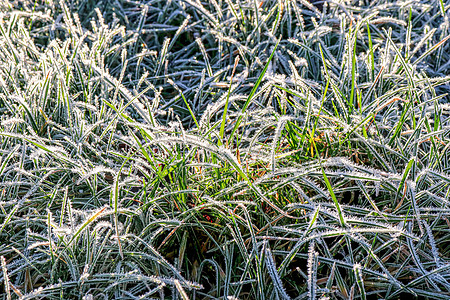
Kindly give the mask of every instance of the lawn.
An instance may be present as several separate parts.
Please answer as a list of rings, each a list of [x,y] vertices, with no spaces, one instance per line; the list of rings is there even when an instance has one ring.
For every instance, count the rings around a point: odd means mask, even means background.
[[[105,0],[0,0],[0,299],[356,299],[450,299],[450,44],[450,2],[446,0]]]

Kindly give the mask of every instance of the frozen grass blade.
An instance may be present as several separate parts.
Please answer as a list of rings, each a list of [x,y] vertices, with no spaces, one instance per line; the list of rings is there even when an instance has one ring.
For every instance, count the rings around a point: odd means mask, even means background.
[[[280,41],[281,40],[278,40],[268,60],[265,65],[264,69],[263,70],[260,74],[246,101],[241,109],[241,113],[236,121],[236,123],[230,135],[230,139],[229,142],[230,144],[233,140],[234,135],[239,126],[242,121],[243,115],[246,111],[249,105],[253,99],[253,97],[261,82],[272,60],[277,48]]]
[[[11,300],[12,299],[11,295],[9,278],[7,268],[6,261],[4,257],[5,256],[0,256],[1,263],[3,274],[3,283],[7,300]]]
[[[239,60],[239,56],[237,56],[235,60],[231,77],[230,81],[230,85],[228,91],[224,108],[222,122],[221,121],[220,132],[220,136],[219,145],[221,144],[224,137],[225,127],[229,102],[229,100],[231,92],[231,87],[236,68],[238,64]]]
[[[291,299],[287,294],[284,288],[277,270],[272,254],[268,245],[265,245],[265,251],[266,265],[267,267],[274,286],[277,292],[278,296],[282,299],[286,300]]]

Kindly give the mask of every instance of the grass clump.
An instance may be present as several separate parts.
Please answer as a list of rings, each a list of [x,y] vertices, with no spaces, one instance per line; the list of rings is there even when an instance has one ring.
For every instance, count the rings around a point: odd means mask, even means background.
[[[0,1],[0,157],[0,251],[3,298],[88,299],[169,299],[399,299],[405,296],[421,299],[449,299],[449,146],[448,5],[442,1],[235,1],[133,1],[129,0],[107,1],[74,0],[70,1]]]

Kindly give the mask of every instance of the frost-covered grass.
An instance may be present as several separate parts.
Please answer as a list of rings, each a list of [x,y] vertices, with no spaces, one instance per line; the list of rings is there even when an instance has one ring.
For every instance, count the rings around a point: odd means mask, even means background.
[[[450,62],[449,29],[450,4],[445,1],[334,0],[318,1],[268,0],[133,0],[7,1],[0,1],[0,222],[0,299],[402,299],[450,299],[450,127],[449,80]]]

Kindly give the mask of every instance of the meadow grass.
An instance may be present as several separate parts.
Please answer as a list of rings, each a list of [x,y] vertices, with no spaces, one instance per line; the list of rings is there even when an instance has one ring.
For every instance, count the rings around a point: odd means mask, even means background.
[[[449,1],[333,0],[318,1],[266,0],[126,0],[104,1],[82,0],[0,1],[0,275],[0,299],[404,299],[450,299],[450,108],[448,92],[450,88]]]

